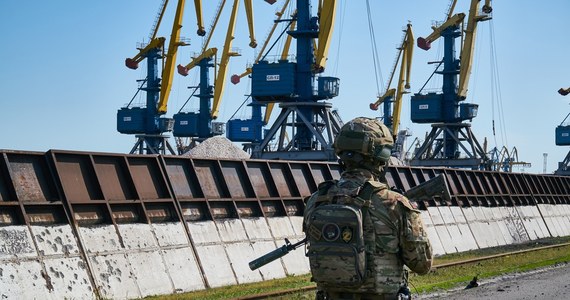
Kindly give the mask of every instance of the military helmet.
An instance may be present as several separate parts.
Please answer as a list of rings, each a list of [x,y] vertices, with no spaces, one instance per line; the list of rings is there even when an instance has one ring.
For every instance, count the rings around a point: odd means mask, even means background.
[[[356,154],[360,154],[366,161],[370,160],[375,164],[385,165],[389,160],[394,141],[389,128],[376,119],[363,117],[358,117],[343,125],[334,142],[335,153],[343,160],[351,159]]]

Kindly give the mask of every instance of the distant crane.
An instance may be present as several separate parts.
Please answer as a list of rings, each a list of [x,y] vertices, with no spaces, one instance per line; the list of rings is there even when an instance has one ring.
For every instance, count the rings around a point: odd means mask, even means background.
[[[512,172],[514,166],[519,167],[528,168],[532,166],[530,163],[519,161],[518,156],[518,150],[514,146],[510,152],[504,145],[500,150],[496,147],[491,150],[489,154],[490,160],[488,164],[489,166],[489,170],[493,171]]]
[[[406,139],[411,135],[407,129],[399,130],[403,94],[409,93],[414,43],[414,38],[411,24],[407,24],[404,36],[398,50],[399,50],[387,84],[385,93],[379,97],[375,102],[370,104],[370,109],[377,110],[380,104],[383,104],[383,123],[393,132],[395,144],[392,151],[392,155],[403,161],[405,154],[404,148]],[[398,80],[395,88],[390,88],[399,61],[400,68]]]
[[[261,103],[249,97],[245,100],[251,99],[251,101],[247,106],[251,107],[251,117],[248,119],[231,119],[226,122],[226,135],[229,140],[236,142],[241,142],[245,151],[250,152],[262,142],[263,136],[264,126],[268,124],[275,102]],[[265,51],[280,21],[285,14],[285,11],[288,7],[290,0],[286,0],[283,5],[280,11],[276,12],[277,17],[273,25],[254,62],[257,63],[267,54]],[[292,35],[287,35],[282,51],[280,60],[283,61],[287,60],[292,39]],[[238,84],[243,77],[250,75],[252,72],[252,67],[247,67],[245,72],[239,75],[235,74],[231,77],[232,84]],[[293,18],[288,28],[294,31],[296,22]],[[262,108],[265,107],[265,116],[262,116]]]
[[[174,150],[168,142],[168,136],[163,134],[172,131],[173,123],[172,118],[163,117],[167,110],[167,105],[171,87],[178,47],[188,44],[180,40],[185,0],[178,1],[167,51],[165,54],[164,46],[166,39],[162,37],[156,37],[162,19],[167,6],[168,0],[162,0],[158,15],[152,27],[149,44],[139,48],[139,53],[132,58],[126,58],[125,65],[131,69],[137,69],[140,62],[145,59],[147,60],[147,76],[144,80],[129,104],[119,110],[117,114],[117,130],[124,134],[136,134],[137,141],[129,153],[150,154],[165,154],[168,150],[169,154],[174,154]],[[140,90],[146,91],[146,106],[130,106]],[[198,17],[198,32],[203,33],[203,27],[201,23],[201,5],[200,0],[195,0],[196,10]],[[164,59],[161,77],[159,77],[158,59]]]
[[[289,22],[296,21],[296,28],[290,28],[287,33],[296,39],[296,61],[282,60],[275,62],[261,60],[253,65],[251,73],[252,81],[251,94],[254,100],[262,104],[280,103],[281,112],[265,135],[262,141],[252,150],[252,158],[271,159],[307,160],[326,160],[331,161],[337,159],[332,146],[334,138],[340,130],[341,124],[337,114],[333,113],[331,104],[319,100],[331,99],[338,95],[339,85],[339,79],[335,77],[319,76],[324,70],[333,29],[336,9],[336,0],[319,1],[319,13],[317,18],[311,15],[311,0],[297,0],[296,13],[292,20],[281,20],[281,22]],[[276,140],[275,148],[270,147],[270,141]],[[315,50],[314,47],[315,39],[319,39]],[[290,141],[285,142],[288,137]]]
[[[444,57],[434,72],[443,76],[443,82],[442,93],[415,94],[411,98],[411,118],[413,123],[432,123],[432,130],[411,159],[410,164],[414,166],[444,166],[477,169],[488,169],[489,158],[473,134],[468,123],[464,123],[465,120],[472,120],[477,114],[478,105],[471,103],[461,103],[466,97],[468,84],[471,71],[476,33],[477,23],[483,21],[489,20],[492,9],[489,0],[485,0],[485,4],[482,9],[484,14],[480,14],[479,7],[480,0],[471,0],[468,19],[459,60],[455,58],[455,39],[461,36],[463,21],[466,15],[462,13],[452,15],[457,0],[453,0],[446,20],[442,25],[433,28],[434,32],[425,38],[418,38],[417,46],[427,51],[431,47],[431,43],[440,37],[444,37]],[[464,151],[467,157],[461,157],[460,149]],[[438,69],[443,63],[443,70]]]
[[[191,137],[194,144],[215,135],[220,135],[225,132],[224,123],[220,122],[213,122],[218,116],[221,101],[225,87],[227,70],[230,58],[241,54],[232,50],[232,45],[239,6],[239,0],[234,0],[233,3],[223,49],[221,53],[221,58],[217,67],[215,81],[211,87],[209,78],[210,68],[216,68],[216,56],[218,52],[218,48],[208,48],[209,43],[219,19],[226,0],[221,0],[209,33],[203,46],[200,54],[192,59],[190,63],[186,65],[178,65],[178,73],[184,76],[188,75],[190,70],[197,66],[200,66],[200,74],[199,93],[197,96],[200,100],[199,113],[189,112],[179,112],[173,116],[175,122],[174,125],[173,135],[177,137]],[[244,0],[250,38],[249,46],[253,48],[257,47],[257,42],[255,38],[252,0]]]
[[[555,144],[558,146],[566,146],[570,145],[570,126],[566,121],[570,115],[570,112],[555,129]],[[570,150],[563,161],[558,163],[558,167],[554,174],[568,176],[570,175]],[[558,93],[564,96],[568,95],[570,92],[570,88],[559,88]]]

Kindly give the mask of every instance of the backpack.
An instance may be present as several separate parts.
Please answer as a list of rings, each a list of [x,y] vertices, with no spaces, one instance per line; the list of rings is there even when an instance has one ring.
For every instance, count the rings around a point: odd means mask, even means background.
[[[371,202],[371,198],[380,188],[375,184],[368,182],[361,186],[357,195],[327,195],[327,190],[338,182],[333,180],[321,184],[317,193],[315,206],[307,217],[306,230],[308,245],[307,252],[313,281],[324,287],[356,288],[362,285],[367,277],[367,256],[373,254],[374,240],[374,232],[368,209]]]

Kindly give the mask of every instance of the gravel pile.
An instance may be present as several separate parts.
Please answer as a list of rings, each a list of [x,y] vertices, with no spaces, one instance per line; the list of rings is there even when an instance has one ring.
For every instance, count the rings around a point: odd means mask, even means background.
[[[205,140],[184,154],[186,156],[197,158],[213,158],[236,159],[249,159],[250,155],[235,145],[228,139],[222,136],[215,136]]]

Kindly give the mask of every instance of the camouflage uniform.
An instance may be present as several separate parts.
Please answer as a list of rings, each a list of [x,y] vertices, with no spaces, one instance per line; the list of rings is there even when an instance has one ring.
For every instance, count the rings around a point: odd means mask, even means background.
[[[385,183],[379,181],[379,178],[384,178],[383,166],[369,163],[369,157],[364,155],[365,163],[346,160],[344,165],[346,169],[339,180],[326,182],[319,185],[319,191],[315,192],[307,201],[304,213],[304,230],[308,225],[308,217],[314,209],[317,199],[324,197],[330,199],[349,196],[355,197],[366,182],[370,183],[376,192],[370,197],[371,203],[367,210],[370,217],[368,224],[364,223],[364,231],[368,232],[368,236],[373,236],[373,240],[365,239],[367,258],[367,278],[360,287],[352,288],[342,288],[330,286],[318,286],[319,290],[324,291],[328,299],[396,299],[398,291],[404,280],[404,264],[413,272],[420,274],[428,273],[432,264],[432,250],[418,210],[414,209],[406,197],[389,189]],[[330,270],[325,265],[318,269],[310,272],[342,272],[342,270]],[[338,153],[342,163],[343,153]]]

